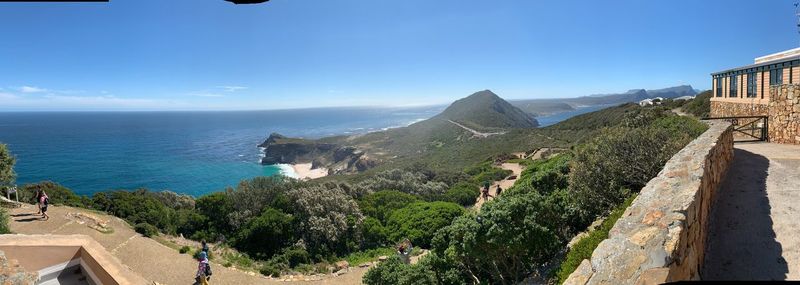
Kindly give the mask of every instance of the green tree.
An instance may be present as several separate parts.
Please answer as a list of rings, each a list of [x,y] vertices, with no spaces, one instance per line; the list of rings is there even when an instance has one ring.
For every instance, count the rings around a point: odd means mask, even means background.
[[[459,204],[465,207],[472,206],[476,201],[480,194],[479,187],[477,184],[469,182],[463,181],[465,182],[460,182],[452,186],[445,194],[443,200]]]
[[[6,144],[0,144],[0,185],[4,184],[9,185],[13,184],[16,178],[16,174],[13,169],[16,161],[14,157],[10,152]]]
[[[294,217],[274,208],[267,208],[260,216],[250,221],[237,233],[236,238],[233,244],[239,249],[244,251],[258,258],[265,259],[270,257],[284,247],[290,245],[293,240],[293,227]]]
[[[386,226],[392,241],[398,241],[407,238],[415,245],[425,248],[430,248],[430,243],[436,231],[450,224],[453,219],[462,215],[465,213],[464,208],[454,203],[437,201],[435,202],[417,202],[395,211],[390,215]]]
[[[374,217],[385,223],[391,212],[404,207],[415,202],[419,202],[421,200],[413,195],[393,190],[383,190],[365,196],[362,200],[358,202],[360,208],[363,214],[372,217]]]

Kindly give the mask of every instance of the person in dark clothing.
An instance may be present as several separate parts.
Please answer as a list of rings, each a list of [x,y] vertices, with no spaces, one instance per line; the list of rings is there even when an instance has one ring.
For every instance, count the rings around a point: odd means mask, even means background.
[[[501,193],[503,189],[498,185],[497,188],[496,196],[499,196]]]

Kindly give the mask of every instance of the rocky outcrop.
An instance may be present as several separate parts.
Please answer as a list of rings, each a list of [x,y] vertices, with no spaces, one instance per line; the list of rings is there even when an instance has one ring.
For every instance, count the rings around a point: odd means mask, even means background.
[[[703,262],[711,203],[733,157],[733,139],[731,124],[723,121],[712,121],[708,130],[684,148],[669,160],[662,171],[643,188],[638,196],[610,231],[609,238],[601,242],[594,251],[590,260],[583,261],[564,284],[657,284],[674,281],[700,279],[699,273]]]
[[[375,167],[379,162],[364,154],[366,153],[353,146],[342,146],[331,143],[326,143],[309,140],[293,138],[289,138],[273,132],[259,147],[264,148],[264,156],[261,161],[262,164],[287,164],[312,163],[312,169],[324,168],[329,169],[330,174],[335,174],[359,172]]]
[[[800,84],[786,84],[779,86],[774,86],[770,88],[770,100],[769,107],[768,132],[770,141],[778,143],[800,144]]]

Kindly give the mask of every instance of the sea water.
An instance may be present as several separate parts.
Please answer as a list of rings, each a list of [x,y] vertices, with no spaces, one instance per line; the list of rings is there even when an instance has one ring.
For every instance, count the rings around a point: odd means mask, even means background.
[[[89,194],[106,190],[147,188],[153,190],[169,190],[196,196],[234,186],[241,180],[259,176],[268,176],[291,170],[291,168],[260,164],[262,152],[257,146],[273,132],[293,137],[314,138],[335,135],[356,134],[402,126],[431,117],[441,111],[445,106],[407,108],[330,108],[260,111],[192,112],[14,112],[0,113],[0,142],[8,145],[16,161],[17,185],[47,180],[59,183],[80,194]]]

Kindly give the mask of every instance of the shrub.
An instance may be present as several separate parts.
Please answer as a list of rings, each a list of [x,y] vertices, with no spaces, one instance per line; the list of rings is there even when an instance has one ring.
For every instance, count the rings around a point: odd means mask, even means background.
[[[380,221],[372,217],[367,217],[362,225],[362,231],[363,243],[362,248],[366,249],[370,248],[374,248],[383,246],[387,244],[388,236],[387,231]]]
[[[484,162],[469,168],[464,171],[469,175],[472,176],[472,181],[476,183],[484,183],[490,181],[499,181],[504,179],[513,173],[512,171],[496,167],[493,165],[493,161],[486,161]]]
[[[425,248],[429,248],[431,239],[436,231],[450,224],[453,219],[464,214],[465,210],[460,205],[452,203],[439,201],[435,202],[418,202],[393,212],[389,218],[387,224],[388,231],[390,232],[390,237],[393,241],[397,241],[408,238],[414,245]]]
[[[45,181],[36,183],[23,185],[19,192],[20,197],[20,201],[37,203],[35,196],[36,191],[45,191],[48,196],[50,204],[59,205],[63,205],[75,207],[84,207],[88,206],[89,202],[88,198],[84,198],[76,194],[69,189],[59,184],[49,181]]]
[[[459,182],[451,187],[445,194],[443,200],[459,204],[465,207],[471,206],[475,203],[477,198],[480,194],[479,187],[477,184],[468,182]]]
[[[702,128],[697,128],[697,123],[688,118],[652,118],[652,126],[643,126],[635,128],[619,127],[606,129],[597,137],[577,150],[571,165],[571,171],[569,175],[569,189],[576,197],[588,220],[601,215],[620,203],[633,192],[637,192],[651,179],[655,177],[669,159],[692,139]],[[639,120],[651,120],[640,116]],[[659,125],[671,127],[655,127]]]
[[[693,115],[700,118],[708,117],[710,110],[710,100],[712,93],[710,90],[699,93],[694,99],[686,103],[682,108],[683,111]]]
[[[515,187],[523,187],[527,186],[537,190],[542,194],[546,194],[557,189],[566,189],[568,185],[569,162],[573,159],[571,153],[565,153],[556,155],[548,159],[534,161],[524,170],[515,184]]]
[[[595,248],[604,240],[608,238],[609,232],[616,222],[630,205],[636,196],[631,196],[622,204],[614,209],[604,221],[595,229],[586,236],[576,242],[569,251],[557,270],[555,276],[559,284],[562,284],[569,276],[580,264],[585,259],[589,259]]]
[[[0,234],[8,234],[12,233],[9,227],[8,222],[10,218],[6,210],[4,209],[0,209]]]
[[[10,184],[14,182],[16,175],[13,168],[15,164],[15,158],[10,152],[6,144],[0,143],[0,184]]]
[[[188,246],[184,246],[180,248],[179,251],[181,254],[185,254],[191,251],[191,248]]]
[[[292,242],[294,227],[293,229],[294,218],[290,215],[286,214],[279,210],[271,208],[268,208],[257,217],[251,220],[237,233],[233,244],[236,248],[248,253],[255,257],[264,259],[268,258]]]
[[[281,269],[277,266],[271,263],[265,263],[259,270],[259,272],[263,275],[273,277],[280,277],[281,273]]]
[[[362,200],[358,202],[360,208],[363,214],[377,219],[384,223],[392,211],[402,208],[413,203],[421,200],[410,194],[409,194],[394,190],[383,190],[365,196]]]
[[[444,194],[448,187],[447,183],[433,181],[429,180],[429,176],[421,172],[414,172],[398,169],[395,169],[387,171],[381,172],[355,185],[355,192],[367,194],[382,190],[394,190],[426,198],[438,196]]]
[[[406,280],[410,266],[403,263],[398,256],[394,255],[372,268],[364,274],[363,280],[364,284],[371,285],[396,284],[400,285],[403,284],[408,284]]]
[[[353,198],[345,193],[343,189],[337,187],[333,188],[328,188],[322,185],[315,185],[296,189],[288,193],[293,205],[294,216],[297,221],[297,226],[302,229],[300,234],[308,249],[314,255],[325,255],[333,253],[344,253],[357,248],[361,240],[359,228],[363,222],[364,218]]]
[[[141,234],[146,237],[150,237],[157,236],[158,234],[158,229],[154,226],[148,223],[139,223],[134,226],[134,228],[136,232]]]

